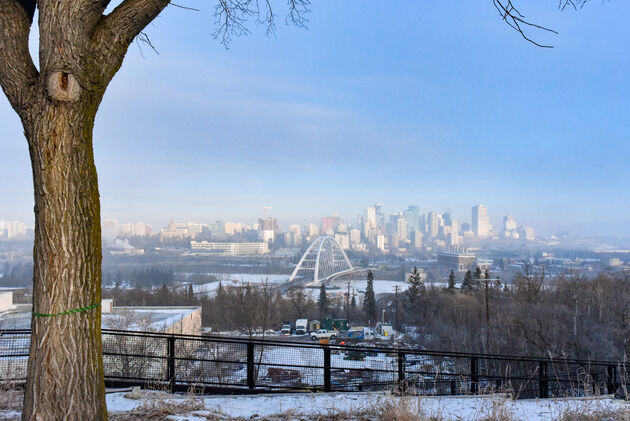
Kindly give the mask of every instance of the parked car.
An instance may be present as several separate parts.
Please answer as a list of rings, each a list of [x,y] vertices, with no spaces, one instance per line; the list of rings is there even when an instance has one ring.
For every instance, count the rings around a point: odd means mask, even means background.
[[[321,329],[316,332],[311,334],[311,336],[313,340],[322,339],[334,339],[338,336],[336,331],[330,331],[325,329]]]

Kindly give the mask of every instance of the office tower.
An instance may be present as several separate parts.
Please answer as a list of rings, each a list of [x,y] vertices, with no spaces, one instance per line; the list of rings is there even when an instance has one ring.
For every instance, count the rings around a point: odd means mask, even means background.
[[[503,229],[502,236],[505,238],[518,238],[518,234],[516,231],[517,227],[517,223],[516,222],[512,216],[505,216],[503,219]]]
[[[411,232],[411,242],[413,247],[418,250],[422,247],[422,234],[419,230],[415,230]]]
[[[387,251],[386,250],[385,241],[385,236],[381,234],[380,234],[376,236],[376,245],[379,250],[383,252]]]
[[[452,224],[452,220],[451,216],[449,212],[446,212],[442,214],[442,216],[443,224],[446,226],[451,226]]]
[[[377,202],[374,206],[375,211],[376,215],[376,226],[377,228],[381,228],[385,223],[385,218],[383,210],[383,205]]]
[[[399,217],[397,220],[397,233],[401,242],[406,242],[408,237],[407,232],[408,234],[408,229],[407,220],[403,217]]]
[[[490,235],[492,227],[489,219],[487,211],[487,207],[483,205],[477,205],[472,208],[472,229],[474,234],[476,238],[481,239],[488,238]]]
[[[412,232],[412,231],[420,229],[420,219],[421,215],[420,213],[419,206],[415,205],[410,205],[407,210],[402,213],[407,222],[407,228],[408,232]]]
[[[307,226],[308,236],[311,237],[317,236],[319,233],[319,229],[317,225],[313,224],[308,224]]]
[[[357,229],[352,229],[350,232],[350,242],[353,244],[357,244],[361,242],[361,231]]]
[[[427,214],[427,220],[428,230],[427,232],[430,238],[435,238],[438,234],[439,225],[438,224],[438,216],[436,212],[432,211]]]
[[[335,212],[330,216],[322,218],[321,222],[321,226],[320,233],[323,235],[333,235],[337,228],[342,222],[337,212]]]
[[[271,217],[267,217],[265,212],[264,218],[258,220],[258,239],[264,242],[271,242],[275,241],[276,235],[280,232],[279,227],[277,219]]]

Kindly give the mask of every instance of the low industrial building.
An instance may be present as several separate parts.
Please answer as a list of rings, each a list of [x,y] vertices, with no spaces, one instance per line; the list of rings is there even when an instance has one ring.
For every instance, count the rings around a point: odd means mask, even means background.
[[[191,335],[201,335],[201,307],[193,306],[153,306],[131,307],[114,307],[112,299],[103,299],[101,304],[102,318],[102,329],[128,330]],[[13,304],[13,292],[9,291],[0,293],[0,329],[31,329],[32,304]],[[62,317],[72,317],[70,316],[58,316]]]
[[[469,252],[461,247],[455,247],[447,252],[438,252],[437,257],[438,265],[441,269],[452,270],[456,273],[460,273],[475,269],[477,260],[475,254]]]
[[[269,253],[269,247],[267,242],[245,242],[241,243],[233,242],[227,242],[223,243],[203,241],[199,242],[195,241],[191,241],[191,246],[192,252],[208,254],[218,256],[239,256],[262,255]]]

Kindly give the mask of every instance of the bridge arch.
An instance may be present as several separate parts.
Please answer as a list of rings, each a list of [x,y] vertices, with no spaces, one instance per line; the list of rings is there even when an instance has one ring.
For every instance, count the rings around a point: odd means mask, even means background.
[[[320,236],[314,241],[309,246],[295,268],[289,280],[290,283],[300,276],[304,281],[304,283],[311,283],[315,285],[332,277],[345,273],[352,272],[354,269],[345,253],[339,244],[333,237],[327,236]]]

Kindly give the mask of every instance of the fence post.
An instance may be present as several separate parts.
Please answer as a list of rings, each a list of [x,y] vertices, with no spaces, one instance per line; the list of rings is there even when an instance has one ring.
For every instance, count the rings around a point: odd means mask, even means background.
[[[331,353],[330,348],[325,344],[323,349],[324,355],[324,392],[331,392]]]
[[[548,383],[547,366],[547,362],[543,361],[539,361],[539,398],[549,398],[548,391]]]
[[[168,371],[167,376],[169,384],[169,389],[171,393],[174,391],[175,379],[175,335],[171,335],[167,338],[168,352],[168,365],[167,369]]]
[[[450,382],[450,394],[452,395],[456,395],[457,393],[457,389],[456,380],[451,379]]]
[[[255,376],[254,353],[254,343],[250,341],[247,344],[247,385],[250,390],[255,390]]]
[[[471,362],[470,375],[471,380],[470,387],[470,394],[477,394],[478,392],[478,358],[476,357],[471,357],[470,362]]]
[[[612,365],[608,365],[607,370],[607,393],[610,394],[614,394],[616,393],[616,389],[615,380],[616,370],[614,366]]]
[[[397,352],[398,374],[398,391],[403,394],[406,390],[405,377],[404,364],[405,366],[405,354],[399,350]]]

